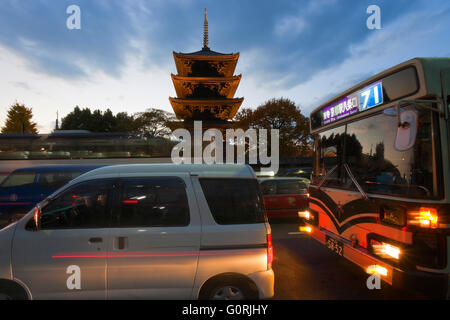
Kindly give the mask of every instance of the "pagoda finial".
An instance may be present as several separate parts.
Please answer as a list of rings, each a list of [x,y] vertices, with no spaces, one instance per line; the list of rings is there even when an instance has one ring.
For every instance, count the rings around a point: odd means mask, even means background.
[[[204,20],[204,36],[203,43],[204,41],[203,48],[204,50],[208,50],[209,48],[208,31],[208,21],[207,14],[207,10],[205,7]]]

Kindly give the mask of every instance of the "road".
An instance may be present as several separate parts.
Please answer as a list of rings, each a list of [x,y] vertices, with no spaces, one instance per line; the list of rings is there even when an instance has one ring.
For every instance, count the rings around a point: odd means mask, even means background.
[[[380,290],[369,290],[366,285],[368,275],[359,267],[334,253],[318,242],[307,235],[299,232],[298,228],[301,223],[291,222],[271,222],[273,244],[274,248],[274,260],[273,267],[275,274],[275,294],[274,299],[292,300],[329,299],[333,300],[340,299],[350,300],[357,299],[424,299],[416,293],[394,288],[383,282]]]

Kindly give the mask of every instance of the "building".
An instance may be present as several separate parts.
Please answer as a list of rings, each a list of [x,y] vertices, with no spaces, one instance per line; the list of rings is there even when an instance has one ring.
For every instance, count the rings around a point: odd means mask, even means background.
[[[202,50],[191,53],[181,53],[173,52],[175,62],[178,74],[172,76],[173,83],[178,97],[169,99],[177,118],[182,121],[182,126],[188,129],[192,129],[194,121],[201,120],[203,129],[212,128],[226,129],[231,126],[230,120],[234,117],[243,102],[244,98],[233,98],[241,79],[241,75],[233,75],[239,58],[239,53],[234,53],[226,54],[213,51],[209,48],[208,31],[208,22],[206,9],[205,9],[204,32],[203,46]]]

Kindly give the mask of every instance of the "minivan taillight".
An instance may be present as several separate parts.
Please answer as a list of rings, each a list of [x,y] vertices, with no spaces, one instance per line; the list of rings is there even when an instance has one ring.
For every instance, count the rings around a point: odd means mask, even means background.
[[[273,253],[272,238],[271,234],[268,234],[267,237],[267,268],[269,271],[272,267],[272,264],[274,256]]]

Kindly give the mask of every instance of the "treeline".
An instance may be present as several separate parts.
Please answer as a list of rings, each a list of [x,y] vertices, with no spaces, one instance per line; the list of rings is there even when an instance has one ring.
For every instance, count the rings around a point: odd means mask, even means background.
[[[312,155],[312,140],[309,130],[309,118],[303,115],[301,110],[293,101],[283,98],[269,100],[255,109],[243,108],[239,111],[233,120],[234,129],[241,128],[245,130],[249,128],[262,129],[278,129],[280,138],[279,144],[280,148],[280,156],[285,157],[308,156]],[[170,122],[176,121],[174,114],[158,109],[151,108],[145,111],[132,114],[125,112],[120,112],[115,115],[110,109],[103,111],[96,109],[92,111],[90,108],[81,108],[77,106],[68,114],[62,118],[59,130],[87,130],[93,132],[133,132],[144,138],[171,138]],[[2,128],[1,133],[37,133],[36,123],[32,121],[32,109],[22,104],[16,103],[9,108],[7,120]]]
[[[174,116],[170,113],[162,110],[153,108],[149,109],[144,112],[137,113],[130,115],[126,112],[119,112],[115,116],[109,108],[103,112],[98,109],[92,111],[88,108],[79,109],[78,105],[75,109],[62,119],[60,130],[88,130],[92,132],[133,132],[141,134],[144,138],[167,137],[171,132],[169,128],[169,123],[175,120]]]

